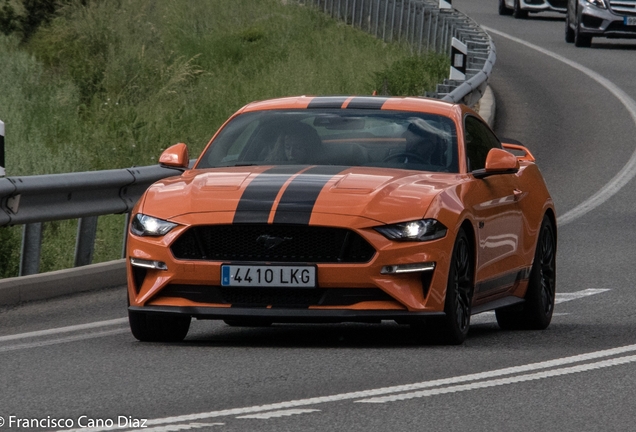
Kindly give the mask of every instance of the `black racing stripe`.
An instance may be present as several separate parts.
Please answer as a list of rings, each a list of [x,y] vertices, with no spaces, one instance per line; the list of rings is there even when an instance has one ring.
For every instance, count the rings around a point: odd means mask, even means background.
[[[346,108],[349,109],[381,109],[384,104],[389,98],[387,97],[376,97],[370,96],[368,97],[356,97],[352,99],[349,103]]]
[[[233,223],[267,223],[275,200],[279,192],[285,183],[295,174],[299,172],[301,168],[298,166],[278,166],[267,170],[256,177],[245,189],[240,199],[234,216]]]
[[[309,109],[322,108],[333,108],[337,109],[341,108],[343,104],[349,97],[337,96],[329,96],[327,97],[316,97],[312,99],[307,108]]]
[[[349,168],[338,166],[317,166],[302,173],[292,180],[286,189],[282,196],[275,213],[274,220],[274,224],[308,224],[316,201],[319,195],[326,184],[335,175]]]

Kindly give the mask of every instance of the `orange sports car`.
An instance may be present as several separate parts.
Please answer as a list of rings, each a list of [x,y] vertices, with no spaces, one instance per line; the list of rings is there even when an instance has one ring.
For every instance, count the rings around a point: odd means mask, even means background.
[[[555,294],[556,217],[553,202],[531,152],[517,143],[502,143],[476,113],[466,106],[426,98],[368,97],[310,97],[300,96],[251,103],[239,110],[220,128],[190,170],[186,144],[179,143],[162,152],[160,164],[182,170],[182,174],[156,182],[145,193],[133,210],[127,244],[129,320],[133,336],[142,341],[179,341],[186,337],[192,318],[223,320],[232,326],[253,326],[297,322],[379,322],[386,319],[409,325],[417,332],[441,343],[462,344],[468,332],[471,315],[494,309],[499,325],[505,329],[544,329],[551,323]]]

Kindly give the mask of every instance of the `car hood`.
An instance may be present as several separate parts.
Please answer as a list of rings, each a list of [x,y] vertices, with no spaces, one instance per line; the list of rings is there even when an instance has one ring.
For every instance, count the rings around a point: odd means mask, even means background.
[[[164,219],[171,219],[188,214],[218,212],[233,213],[233,223],[308,223],[312,216],[330,214],[362,217],[384,223],[390,223],[423,217],[434,198],[447,188],[451,187],[460,181],[459,174],[432,173],[409,170],[364,167],[310,166],[254,166],[250,167],[234,167],[187,171],[183,175],[162,180],[152,185],[147,191],[141,212]]]

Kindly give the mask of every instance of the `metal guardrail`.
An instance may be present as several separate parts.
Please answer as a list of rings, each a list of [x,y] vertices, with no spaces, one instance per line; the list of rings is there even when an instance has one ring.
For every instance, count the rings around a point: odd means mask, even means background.
[[[154,182],[177,173],[174,169],[165,168],[158,166],[152,166],[115,170],[47,175],[0,178],[0,227],[12,225],[24,225],[20,267],[20,276],[38,273],[43,222],[79,218],[74,265],[81,266],[91,263],[98,216],[130,212],[144,191]]]
[[[91,264],[98,216],[130,212],[144,191],[155,181],[176,174],[174,170],[157,166],[79,173],[0,178],[0,226],[24,225],[20,269],[20,276],[38,273],[43,222],[79,218],[75,255],[75,266]],[[482,96],[496,58],[494,45],[488,35],[471,19],[456,10],[440,10],[435,0],[296,0],[300,3],[312,5],[333,16],[388,42],[394,41],[407,43],[418,54],[431,50],[450,55],[452,38],[456,37],[468,46],[467,81],[461,82],[447,80],[437,87],[437,93],[426,95],[457,103],[462,102],[472,107]]]

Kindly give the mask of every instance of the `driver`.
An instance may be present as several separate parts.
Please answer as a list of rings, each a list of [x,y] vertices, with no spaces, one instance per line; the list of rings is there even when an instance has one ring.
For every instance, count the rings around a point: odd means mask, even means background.
[[[439,146],[438,135],[435,133],[427,130],[415,123],[410,123],[403,136],[406,140],[404,158],[403,163],[416,163],[433,165],[438,163],[434,160],[434,155]]]
[[[273,152],[275,154],[269,160],[286,161],[298,164],[315,163],[316,157],[320,150],[321,141],[315,129],[308,125],[303,123],[294,123],[285,127],[284,133],[280,136]]]
[[[300,128],[294,128],[289,130],[284,134],[282,139],[285,156],[288,161],[301,164],[307,162],[309,156],[311,151],[309,143],[306,136],[301,132]]]

